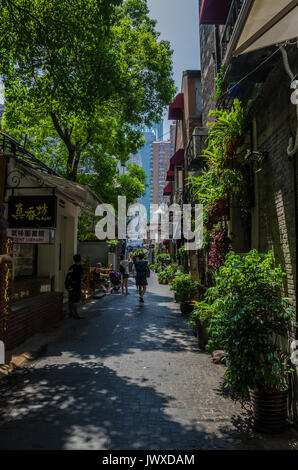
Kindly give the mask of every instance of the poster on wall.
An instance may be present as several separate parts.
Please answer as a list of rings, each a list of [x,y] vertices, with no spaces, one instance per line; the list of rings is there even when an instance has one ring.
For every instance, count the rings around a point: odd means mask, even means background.
[[[8,218],[9,228],[42,228],[40,227],[52,228],[56,227],[57,200],[56,196],[12,196],[9,198],[8,211]]]

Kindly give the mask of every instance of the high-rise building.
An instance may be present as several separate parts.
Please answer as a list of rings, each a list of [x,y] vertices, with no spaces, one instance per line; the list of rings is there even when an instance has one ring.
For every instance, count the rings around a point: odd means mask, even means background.
[[[157,141],[161,141],[163,137],[163,121],[158,122],[160,123],[156,123],[149,127],[144,128],[143,135],[145,139],[145,144],[143,148],[139,149],[139,153],[142,159],[142,166],[147,176],[147,185],[145,193],[142,198],[142,203],[146,208],[149,217],[150,211],[150,205],[151,201],[150,196],[151,185],[150,172],[150,162],[152,147],[153,142]]]
[[[168,202],[168,198],[162,194],[167,183],[166,180],[170,159],[172,157],[171,148],[171,141],[170,139],[166,141],[153,142],[151,150],[150,169],[150,202],[153,204],[160,204]]]

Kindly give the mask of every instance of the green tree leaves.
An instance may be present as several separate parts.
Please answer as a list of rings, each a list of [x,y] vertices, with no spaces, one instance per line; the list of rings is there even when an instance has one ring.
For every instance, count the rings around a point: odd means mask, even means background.
[[[75,180],[79,171],[81,159],[90,153],[94,159],[100,160],[104,154],[112,155],[124,162],[141,137],[136,129],[144,123],[150,123],[160,118],[164,107],[170,103],[175,92],[172,74],[171,50],[168,42],[159,40],[159,35],[155,29],[155,22],[149,18],[146,0],[49,0],[0,0],[1,14],[0,33],[0,74],[4,82],[7,115],[5,121],[5,130],[14,135],[20,133],[28,135],[28,146],[34,146],[47,159],[54,139],[64,144],[58,144],[54,153],[58,161],[57,166],[63,168],[68,178]]]

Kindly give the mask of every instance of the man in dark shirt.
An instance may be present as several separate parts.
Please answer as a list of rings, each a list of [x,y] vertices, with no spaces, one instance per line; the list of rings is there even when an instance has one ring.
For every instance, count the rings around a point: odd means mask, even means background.
[[[78,315],[78,308],[81,297],[81,282],[83,274],[83,269],[81,265],[81,257],[78,253],[74,257],[74,264],[69,269],[67,276],[72,287],[68,290],[69,292],[69,316],[78,319],[84,318]]]

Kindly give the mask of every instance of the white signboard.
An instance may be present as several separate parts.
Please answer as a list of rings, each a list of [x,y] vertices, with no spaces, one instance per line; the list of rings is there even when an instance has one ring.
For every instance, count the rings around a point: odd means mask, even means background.
[[[19,229],[7,229],[7,236],[13,239],[13,243],[20,244],[54,244],[54,239],[55,233],[54,229],[31,229],[21,228]]]

